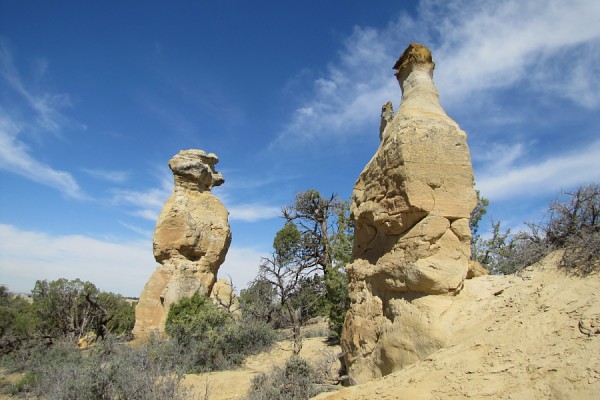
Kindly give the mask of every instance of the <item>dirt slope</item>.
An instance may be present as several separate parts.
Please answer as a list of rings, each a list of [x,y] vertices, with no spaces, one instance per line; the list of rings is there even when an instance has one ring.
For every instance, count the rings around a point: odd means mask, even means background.
[[[598,274],[584,278],[569,276],[555,267],[558,256],[554,255],[524,271],[518,276],[486,276],[467,281],[464,289],[458,297],[460,301],[443,317],[453,322],[447,326],[454,334],[449,346],[435,353],[425,360],[378,380],[332,393],[319,395],[317,399],[513,399],[600,399],[600,278]]]

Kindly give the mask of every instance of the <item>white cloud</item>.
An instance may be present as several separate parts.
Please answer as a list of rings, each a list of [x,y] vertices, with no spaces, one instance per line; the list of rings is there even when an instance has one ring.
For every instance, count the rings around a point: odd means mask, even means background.
[[[0,224],[0,274],[4,284],[8,285],[12,291],[27,292],[32,289],[36,280],[40,279],[77,278],[91,282],[101,289],[131,296],[139,296],[143,287],[156,265],[153,257],[151,240],[125,243],[101,240],[83,235],[75,235],[53,236],[43,232],[25,231],[10,225]]]
[[[422,0],[415,18],[403,14],[382,30],[357,27],[345,43],[336,60],[328,66],[324,76],[314,80],[312,98],[298,106],[292,118],[272,146],[277,146],[287,142],[310,141],[325,135],[356,134],[376,132],[380,105],[392,99],[397,107],[401,94],[391,70],[394,61],[409,42],[416,41],[426,44],[432,49],[436,66],[435,79],[444,104],[474,106],[484,90],[486,98],[493,98],[495,89],[523,87],[542,93],[568,99],[584,107],[592,108],[600,105],[600,25],[597,21],[600,14],[600,2],[593,0],[539,0],[513,1],[487,0],[476,2],[464,0]]]
[[[238,247],[232,246],[229,250],[225,261],[218,271],[218,278],[231,278],[237,291],[247,287],[250,282],[257,276],[261,258],[268,256],[268,254],[257,249],[248,247]]]
[[[397,83],[390,79],[393,55],[390,54],[386,46],[389,39],[382,33],[374,29],[356,27],[352,35],[346,41],[337,61],[327,66],[326,75],[313,81],[314,93],[311,99],[297,108],[291,120],[272,146],[277,146],[288,140],[314,140],[325,131],[331,134],[337,134],[348,126],[364,125],[368,121],[378,121],[378,108],[391,98],[399,91]]]
[[[600,140],[582,148],[564,155],[557,155],[538,162],[521,165],[504,166],[504,168],[491,168],[477,176],[477,187],[485,197],[494,200],[542,195],[560,192],[561,189],[571,188],[581,184],[600,181]]]
[[[237,220],[249,222],[254,222],[259,220],[275,218],[279,217],[281,213],[281,208],[273,206],[258,204],[239,204],[228,207],[230,213],[229,220]]]
[[[579,47],[597,43],[600,39],[600,26],[597,22],[600,11],[600,2],[586,0],[572,1],[556,0],[502,1],[492,0],[475,2],[460,0],[451,2],[430,1],[423,4],[438,10],[428,23],[438,24],[441,42],[433,54],[438,61],[436,80],[443,96],[455,100],[476,91],[508,87],[519,84],[528,85],[535,81],[539,91],[548,91],[548,87],[563,86],[577,86],[584,66],[589,77],[598,73],[598,65],[589,62],[590,55],[597,60],[598,56]],[[578,102],[578,98],[564,93],[562,95]],[[586,91],[597,89],[587,84]]]
[[[131,231],[147,239],[152,240],[153,236],[153,231],[151,230],[142,228],[138,226],[123,222],[124,221],[118,221],[119,225],[120,224]]]
[[[102,240],[83,235],[69,235],[53,236],[44,232],[26,231],[10,225],[0,224],[0,284],[7,284],[12,291],[28,293],[33,287],[36,280],[46,279],[51,280],[62,278],[73,279],[77,278],[94,283],[99,289],[137,297],[157,265],[153,257],[151,239],[132,242],[121,242]],[[254,248],[232,246],[229,250],[225,263],[220,267],[219,278],[230,277],[238,290],[247,287],[248,283],[253,280],[257,273],[261,258],[267,255]]]
[[[262,177],[259,179],[250,179],[244,176],[240,178],[238,175],[238,179],[233,178],[229,181],[225,185],[213,188],[212,192],[225,206],[229,212],[229,221],[236,221],[254,222],[262,220],[275,218],[280,216],[281,207],[263,203],[261,200],[248,203],[237,200],[250,198],[257,193],[257,189],[282,181],[282,178],[277,176],[267,177]],[[260,197],[264,197],[264,191],[260,190]],[[290,179],[287,175],[285,179]]]

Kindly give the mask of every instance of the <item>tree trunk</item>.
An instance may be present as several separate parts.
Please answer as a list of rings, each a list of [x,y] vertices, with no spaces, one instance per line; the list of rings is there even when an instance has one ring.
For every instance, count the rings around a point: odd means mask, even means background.
[[[302,342],[301,327],[300,323],[301,319],[301,311],[299,307],[298,309],[294,310],[293,315],[294,313],[293,320],[293,354],[298,355],[302,348]]]

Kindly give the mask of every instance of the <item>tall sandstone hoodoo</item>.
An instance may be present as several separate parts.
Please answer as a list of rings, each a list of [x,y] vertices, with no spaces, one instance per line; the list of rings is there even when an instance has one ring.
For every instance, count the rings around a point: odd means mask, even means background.
[[[403,93],[400,108],[394,117],[390,102],[383,107],[379,149],[358,178],[353,192],[351,210],[355,223],[355,240],[351,262],[347,267],[351,305],[346,317],[342,340],[346,366],[351,379],[359,383],[391,373],[427,356],[443,346],[447,338],[445,326],[448,322],[444,313],[452,305],[453,298],[461,289],[467,273],[471,239],[469,217],[476,204],[472,166],[465,133],[441,108],[433,81],[434,62],[428,49],[420,44],[411,44],[393,67]]]
[[[218,270],[225,259],[231,240],[231,234],[228,222],[228,212],[222,203],[211,192],[212,187],[221,185],[224,181],[222,175],[214,170],[219,158],[214,154],[192,149],[181,151],[169,161],[169,166],[174,175],[174,191],[166,202],[158,219],[153,238],[153,249],[155,260],[161,264],[152,275],[142,291],[136,310],[136,321],[133,333],[136,338],[144,338],[153,333],[163,334],[169,306],[184,297],[190,297],[198,290],[209,296],[215,283]]]

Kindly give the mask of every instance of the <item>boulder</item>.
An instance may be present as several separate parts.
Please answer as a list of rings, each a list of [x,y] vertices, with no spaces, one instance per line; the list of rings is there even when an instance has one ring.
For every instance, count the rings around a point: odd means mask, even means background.
[[[222,184],[224,180],[221,174],[214,170],[219,158],[214,154],[192,149],[181,151],[169,161],[169,166],[174,175],[174,190],[162,209],[154,232],[153,243],[154,256],[159,265],[143,289],[136,310],[136,321],[133,333],[136,338],[144,338],[153,333],[163,334],[169,306],[184,297],[191,297],[197,290],[209,296],[215,283],[218,270],[224,260],[231,241],[231,234],[228,222],[228,212],[222,203],[211,192],[211,188]]]
[[[383,106],[379,148],[356,182],[352,197],[351,213],[355,223],[355,239],[351,263],[347,267],[351,305],[345,321],[342,343],[349,375],[357,383],[388,374],[427,356],[445,344],[445,330],[438,318],[451,303],[453,295],[459,292],[467,275],[471,240],[469,217],[477,203],[470,155],[465,134],[454,120],[448,117],[439,103],[437,90],[433,82],[434,63],[430,52],[424,45],[410,44],[394,67],[402,92],[402,100],[397,114],[391,118],[392,108],[390,103]]]

